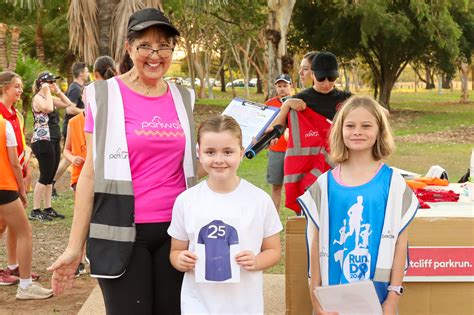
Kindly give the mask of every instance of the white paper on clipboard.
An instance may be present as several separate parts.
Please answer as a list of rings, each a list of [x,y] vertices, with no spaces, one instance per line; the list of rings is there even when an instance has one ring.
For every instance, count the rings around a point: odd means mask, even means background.
[[[244,100],[239,98],[234,98],[229,104],[223,112],[222,115],[227,115],[233,117],[239,124],[242,130],[242,144],[246,151],[249,149],[252,143],[252,138],[254,137],[258,139],[264,132],[265,130],[275,118],[280,110],[279,108]]]
[[[316,297],[324,311],[329,312],[337,312],[341,315],[353,314],[382,314],[382,310],[373,282],[369,280],[367,281],[353,282],[353,283],[329,286],[321,287],[316,287],[314,291]]]

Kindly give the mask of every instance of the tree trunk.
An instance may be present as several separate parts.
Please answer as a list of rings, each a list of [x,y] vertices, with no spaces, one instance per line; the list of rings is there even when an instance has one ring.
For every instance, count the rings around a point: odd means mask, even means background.
[[[0,23],[0,70],[6,70],[8,67],[8,62],[7,55],[8,57],[6,41],[7,29],[8,28],[6,24],[2,23]]]
[[[228,70],[229,68],[230,78],[230,82],[233,82],[234,80],[234,79],[231,67],[230,68],[230,63],[229,61]],[[236,93],[235,88],[233,84],[231,84],[232,94],[234,99],[236,97]]]
[[[460,61],[460,62],[458,66],[460,74],[461,82],[461,98],[459,102],[464,103],[468,102],[468,83],[469,69],[469,65],[464,61]]]
[[[353,85],[356,92],[359,92],[360,88],[359,84],[358,71],[358,66],[356,61],[355,60],[351,60],[350,63],[350,70],[352,77]]]
[[[205,78],[208,89],[208,99],[214,99],[213,90],[213,82],[211,85],[210,76],[210,71],[211,55],[212,51],[208,50],[207,50],[205,51],[204,52],[204,66]],[[203,82],[200,83],[203,84]]]
[[[383,106],[388,110],[390,110],[390,99],[392,90],[394,85],[396,81],[396,79],[392,78],[382,78],[382,83],[380,87],[380,94],[378,99],[379,103]]]
[[[345,64],[343,64],[343,72],[345,83],[345,91],[349,92],[350,90],[350,78],[348,74],[347,67],[347,65]]]
[[[44,64],[45,62],[45,53],[44,48],[43,33],[43,29],[41,15],[41,9],[39,9],[37,14],[36,25],[35,41],[36,53],[36,58]]]
[[[442,76],[442,88],[445,89],[450,89],[451,83],[452,78],[445,73],[443,73]]]
[[[198,94],[198,98],[205,98],[205,91],[204,76],[204,72],[203,67],[200,56],[198,51],[194,56],[194,67],[196,74],[196,75],[199,79],[200,83]]]
[[[434,89],[435,86],[434,81],[434,74],[431,73],[431,69],[430,66],[426,65],[425,68],[425,79],[426,85],[425,89]]]
[[[13,71],[15,70],[19,52],[19,43],[20,31],[17,27],[13,27],[11,33],[11,50],[10,59],[8,67],[8,69]]]
[[[225,70],[224,65],[221,69],[219,75],[220,73],[221,90],[221,92],[226,92],[226,87],[225,74]]]
[[[107,55],[112,56],[115,54],[111,50],[110,39],[111,41],[111,29],[112,15],[116,6],[120,0],[97,0],[97,4],[98,12],[97,17],[99,29],[99,40],[98,45],[99,51],[99,55]]]
[[[257,92],[255,93],[259,94],[263,94],[263,87],[261,78],[259,73],[257,71],[256,77],[257,75],[257,82],[256,87],[257,85]]]
[[[292,13],[296,0],[268,0],[268,9],[269,9],[267,25],[267,29],[265,33],[267,41],[267,50],[266,55],[268,62],[268,78],[267,82],[271,82],[282,72],[281,57],[286,55],[287,51],[287,42],[286,40],[288,28]],[[275,91],[272,84],[267,84],[267,95],[269,98],[275,95]]]
[[[474,61],[471,66],[471,88],[474,92]]]
[[[244,55],[243,67],[244,71],[244,78],[245,94],[248,99],[250,96],[249,83],[250,77],[250,73],[249,58],[250,52],[251,40],[249,37],[247,40],[245,51],[247,52]]]

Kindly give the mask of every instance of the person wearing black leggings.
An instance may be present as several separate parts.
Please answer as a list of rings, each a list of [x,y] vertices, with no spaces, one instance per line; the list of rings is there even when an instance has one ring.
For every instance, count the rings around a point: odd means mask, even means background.
[[[32,108],[34,119],[34,129],[32,139],[32,150],[39,162],[40,176],[34,190],[33,208],[29,216],[30,220],[46,220],[50,221],[54,218],[64,218],[64,215],[60,214],[51,207],[51,192],[53,179],[59,164],[61,154],[60,145],[60,139],[61,135],[60,131],[58,115],[56,108],[64,108],[75,105],[61,92],[55,82],[59,77],[55,76],[51,73],[47,72],[42,72],[38,76],[34,84],[34,95],[32,104]],[[44,210],[40,210],[41,202],[43,202]]]

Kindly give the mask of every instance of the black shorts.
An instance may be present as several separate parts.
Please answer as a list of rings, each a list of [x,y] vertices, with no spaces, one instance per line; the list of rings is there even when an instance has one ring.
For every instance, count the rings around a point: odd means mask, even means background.
[[[14,201],[19,198],[19,195],[17,191],[7,190],[0,190],[0,205],[2,205],[10,203]]]
[[[46,140],[41,140],[34,142],[31,146],[32,150],[36,157],[39,163],[40,176],[38,182],[44,185],[52,184],[55,175],[60,161],[61,153],[59,139],[54,139],[50,141]]]

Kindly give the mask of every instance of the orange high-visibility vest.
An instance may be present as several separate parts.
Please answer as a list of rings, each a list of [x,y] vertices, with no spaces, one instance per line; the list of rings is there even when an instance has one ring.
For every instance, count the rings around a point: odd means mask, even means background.
[[[306,109],[302,111],[289,110],[288,125],[290,131],[284,164],[284,183],[286,195],[285,205],[297,213],[301,212],[297,202],[296,198],[302,195],[309,186],[315,182],[320,175],[333,167],[328,157],[329,148],[328,139],[331,123],[327,118],[310,109]]]
[[[18,191],[18,185],[12,169],[11,170],[10,161],[8,155],[6,139],[6,120],[0,116],[0,169],[2,170],[2,174],[0,177],[0,190],[7,190]]]
[[[15,127],[13,122],[2,116],[4,116],[1,111],[2,111],[7,114],[6,108],[5,106],[0,104],[0,109],[2,109],[0,112],[0,118],[3,118],[9,120],[12,125],[14,128],[15,133],[18,145],[17,148],[18,157],[20,162],[20,166],[22,167],[23,175],[24,177],[26,174],[26,169],[25,158],[26,150],[25,152],[26,145],[26,141],[24,133],[24,119],[21,113],[19,112],[14,108],[13,109],[15,115],[18,121],[20,129],[18,131]]]
[[[73,156],[80,156],[86,159],[86,141],[84,132],[85,118],[84,114],[80,113],[71,119],[68,124],[69,128],[68,135],[70,135],[71,149]],[[77,183],[80,174],[82,169],[83,165],[79,166],[72,165],[71,182],[71,186]]]

